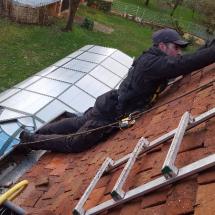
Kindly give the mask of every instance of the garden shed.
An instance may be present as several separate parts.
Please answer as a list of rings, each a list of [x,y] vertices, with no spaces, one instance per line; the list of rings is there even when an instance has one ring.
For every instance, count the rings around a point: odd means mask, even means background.
[[[68,0],[0,0],[0,14],[6,16],[10,17],[13,20],[17,22],[23,23],[38,24],[48,24],[50,21],[50,17],[58,16],[61,11],[67,9],[68,9]]]

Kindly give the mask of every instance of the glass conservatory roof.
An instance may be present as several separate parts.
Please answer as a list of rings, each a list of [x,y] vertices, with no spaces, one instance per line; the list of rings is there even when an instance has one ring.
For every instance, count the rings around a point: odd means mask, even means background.
[[[128,70],[132,63],[133,59],[120,51],[115,49],[92,45],[87,45],[45,69],[37,73],[33,76],[0,94],[0,159],[12,151],[12,145],[19,143],[19,134],[23,129],[27,129],[33,132],[63,113],[63,112],[67,111],[78,114],[83,112],[90,107],[94,105],[95,99],[100,95],[112,89],[116,89],[122,80],[127,74]]]

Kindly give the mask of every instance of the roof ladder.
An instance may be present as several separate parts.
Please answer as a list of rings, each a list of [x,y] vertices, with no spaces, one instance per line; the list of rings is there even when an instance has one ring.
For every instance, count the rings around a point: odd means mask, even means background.
[[[88,187],[85,192],[83,196],[82,196],[74,210],[73,214],[76,215],[84,215],[85,213],[84,209],[83,208],[84,203],[85,203],[92,191],[95,187],[97,183],[103,174],[108,168],[109,166],[113,166],[113,160],[109,158],[106,158],[106,159],[103,163],[101,167],[98,171]]]
[[[215,153],[197,161],[185,166],[178,169],[174,164],[185,132],[190,129],[211,118],[215,116],[215,108],[214,108],[194,118],[190,114],[189,112],[185,112],[182,117],[177,128],[173,130],[150,142],[143,137],[141,137],[134,149],[133,152],[116,161],[109,158],[106,159],[97,173],[81,198],[73,211],[73,215],[93,215],[109,209],[133,199],[158,189],[172,183],[199,172],[211,167],[215,165]],[[126,192],[122,188],[138,156],[153,148],[154,148],[170,139],[173,138],[172,142],[166,157],[161,171],[164,175],[140,186]],[[126,163],[124,168],[115,185],[111,193],[112,199],[102,203],[92,208],[85,211],[83,207],[89,196],[92,191],[103,174],[103,173],[111,170],[124,163]]]
[[[114,187],[111,193],[111,196],[116,200],[123,199],[125,194],[125,193],[122,189],[123,186],[128,176],[130,171],[134,164],[136,160],[136,159],[142,150],[148,146],[149,144],[148,140],[142,137],[138,142],[126,164]]]
[[[189,124],[193,122],[193,117],[188,113],[190,112],[185,112],[182,117],[179,124],[172,142],[165,160],[162,168],[162,172],[166,178],[167,179],[177,175],[178,173],[178,169],[179,168],[175,167],[174,163],[176,159],[176,157],[184,135],[187,127]]]

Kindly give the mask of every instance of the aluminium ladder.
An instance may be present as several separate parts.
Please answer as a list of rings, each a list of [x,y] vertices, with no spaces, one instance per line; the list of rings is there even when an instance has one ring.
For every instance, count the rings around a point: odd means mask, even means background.
[[[76,206],[73,211],[73,215],[92,215],[97,214],[105,210],[109,209],[145,194],[153,191],[162,187],[209,168],[215,165],[215,153],[197,161],[185,166],[178,169],[174,163],[176,159],[183,137],[186,131],[215,116],[215,108],[214,108],[196,117],[192,117],[189,112],[185,112],[182,117],[177,128],[173,130],[150,142],[143,137],[141,137],[134,149],[133,152],[114,162],[111,158],[106,158],[102,165],[88,187]],[[168,152],[161,171],[163,175],[160,177],[140,186],[126,192],[122,188],[138,156],[151,149],[163,143],[172,138],[173,139]],[[110,171],[112,169],[117,167],[126,162],[125,166],[120,175],[111,193],[112,199],[102,203],[92,208],[85,211],[83,207],[89,196],[99,180],[102,176],[104,172]]]

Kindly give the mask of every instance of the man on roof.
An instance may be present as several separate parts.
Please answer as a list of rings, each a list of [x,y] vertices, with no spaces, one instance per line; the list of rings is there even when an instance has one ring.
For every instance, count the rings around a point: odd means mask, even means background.
[[[17,149],[50,150],[55,152],[76,153],[84,151],[99,143],[115,129],[112,127],[100,128],[117,121],[122,116],[127,116],[128,114],[138,110],[145,110],[151,106],[160,92],[164,90],[167,86],[168,80],[179,76],[188,74],[215,62],[215,39],[210,43],[206,43],[206,45],[194,53],[182,55],[182,51],[189,43],[183,40],[175,30],[166,28],[157,31],[152,35],[153,46],[148,50],[142,53],[133,63],[129,71],[127,76],[121,84],[118,90],[112,90],[98,97],[93,108],[88,109],[82,116],[72,116],[46,125],[34,134],[31,134],[25,131],[20,134],[21,144],[17,145]]]

